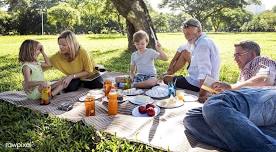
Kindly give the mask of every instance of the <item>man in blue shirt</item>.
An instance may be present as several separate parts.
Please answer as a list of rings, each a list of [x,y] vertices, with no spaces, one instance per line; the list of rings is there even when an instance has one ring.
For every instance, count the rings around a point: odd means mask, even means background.
[[[186,89],[194,91],[199,92],[199,101],[206,101],[206,92],[200,88],[204,81],[206,75],[208,75],[217,81],[219,78],[219,71],[220,63],[219,52],[217,47],[212,40],[207,37],[205,33],[202,32],[202,28],[201,23],[196,19],[192,18],[187,20],[182,23],[182,30],[187,40],[188,41],[186,45],[181,45],[176,54],[172,60],[167,72],[167,75],[164,76],[164,82],[167,83],[171,81],[175,81],[178,88]],[[188,70],[188,76],[171,76],[176,72],[183,67],[185,63],[189,63]]]

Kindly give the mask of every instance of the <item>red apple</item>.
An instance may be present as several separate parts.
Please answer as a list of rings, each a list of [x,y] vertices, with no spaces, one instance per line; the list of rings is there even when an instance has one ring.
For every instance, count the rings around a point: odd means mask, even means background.
[[[144,106],[139,106],[139,108],[138,109],[141,114],[145,114],[147,111],[146,107]]]
[[[146,107],[147,110],[149,107],[155,108],[156,107],[152,104],[147,104]]]
[[[148,109],[147,107],[146,113],[147,111],[147,115],[151,117],[155,115],[155,111],[154,108],[150,107]]]

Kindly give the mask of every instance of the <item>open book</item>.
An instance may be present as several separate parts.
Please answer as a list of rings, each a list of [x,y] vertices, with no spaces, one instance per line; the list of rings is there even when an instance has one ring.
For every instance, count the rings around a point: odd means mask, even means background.
[[[105,74],[106,72],[107,71],[103,72],[97,72],[92,75],[91,76],[87,78],[81,79],[83,81],[92,81]]]
[[[212,90],[212,85],[217,82],[220,82],[207,75],[202,86],[200,87],[203,89],[211,93],[213,93],[217,94],[218,92],[213,89]]]

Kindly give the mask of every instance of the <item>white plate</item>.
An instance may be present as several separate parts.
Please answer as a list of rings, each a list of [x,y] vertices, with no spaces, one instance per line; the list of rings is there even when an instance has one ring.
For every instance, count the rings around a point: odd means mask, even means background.
[[[96,95],[92,95],[95,99],[96,100],[101,98],[105,95],[101,94],[94,94]],[[80,101],[84,102],[87,95],[80,97],[79,100]]]
[[[153,98],[158,98],[156,99],[160,98],[163,98],[168,97],[169,93],[168,86],[165,84],[161,84],[161,85],[153,87],[153,88],[145,92],[145,95],[149,96]]]
[[[138,109],[140,107],[139,106],[135,107],[132,111],[132,115],[136,117],[151,117],[146,114],[148,113],[142,114],[140,113]],[[157,106],[156,105],[154,109],[155,111],[155,115],[153,117],[157,116],[160,112],[160,108]]]
[[[152,103],[155,101],[153,99],[147,96],[141,95],[137,95],[139,96],[128,97],[127,100],[134,104],[140,105]]]
[[[198,97],[194,95],[188,94],[184,94],[184,102],[193,102],[198,100]]]
[[[156,102],[156,105],[163,108],[174,108],[179,107],[183,105],[184,105],[184,101],[176,100],[170,100],[170,98],[168,98],[166,99],[160,100]]]
[[[143,94],[145,92],[141,89],[131,88],[132,89],[123,90],[122,93],[123,95],[132,96]]]

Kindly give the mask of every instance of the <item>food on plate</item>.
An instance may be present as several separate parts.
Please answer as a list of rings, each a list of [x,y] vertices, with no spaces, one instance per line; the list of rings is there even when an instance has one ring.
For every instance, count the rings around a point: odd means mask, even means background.
[[[156,107],[152,104],[147,104],[146,107],[147,110],[149,107],[155,108]]]
[[[147,115],[151,117],[155,115],[155,111],[153,107],[149,107],[148,109],[147,107],[146,113],[147,111]]]
[[[145,114],[147,112],[147,108],[144,106],[139,106],[139,108],[138,109],[141,114]]]
[[[130,88],[132,89],[123,90],[123,94],[126,95],[135,95],[142,94],[144,91],[142,89]]]
[[[151,117],[155,115],[155,108],[154,110],[155,106],[152,104],[147,104],[146,106],[142,105],[138,107],[138,109],[139,113],[143,114],[147,113],[147,115]]]
[[[161,106],[169,106],[175,104],[177,101],[175,97],[171,97],[167,99],[165,99],[161,102]]]
[[[169,94],[168,86],[164,84],[165,85],[156,86],[149,90],[145,92],[146,95],[154,98],[163,98],[168,96]]]

